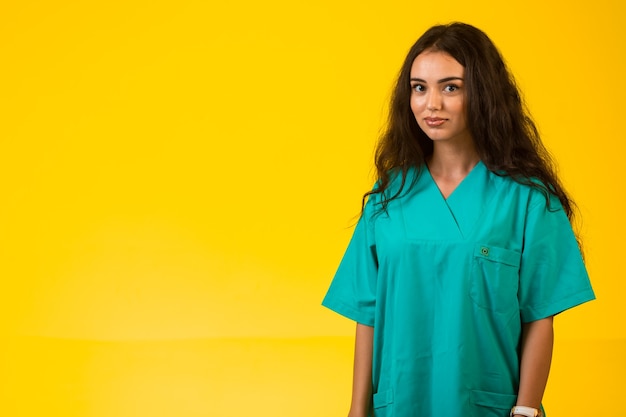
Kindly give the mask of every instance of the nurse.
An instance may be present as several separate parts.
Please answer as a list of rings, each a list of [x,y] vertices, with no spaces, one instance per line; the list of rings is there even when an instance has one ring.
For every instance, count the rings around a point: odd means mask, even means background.
[[[378,145],[375,160],[378,179],[373,190],[365,194],[367,201],[348,247],[322,304],[357,323],[352,397],[349,417],[454,417],[539,416],[545,413],[541,403],[549,372],[553,343],[553,317],[563,311],[595,298],[571,224],[574,205],[559,181],[535,126],[523,106],[519,92],[496,47],[482,31],[465,23],[436,26],[424,33],[411,48],[400,71],[391,102],[388,123]]]

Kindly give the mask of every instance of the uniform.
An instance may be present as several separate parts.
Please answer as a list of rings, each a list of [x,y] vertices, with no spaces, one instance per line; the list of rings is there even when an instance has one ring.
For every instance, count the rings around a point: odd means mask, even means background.
[[[410,170],[402,196],[389,203],[386,211],[380,211],[380,193],[370,197],[335,276],[323,301],[323,305],[357,322],[374,327],[374,343],[372,381],[373,397],[370,415],[378,417],[413,417],[506,416],[515,403],[519,382],[519,343],[523,323],[549,317],[595,297],[570,223],[557,198],[552,195],[548,206],[544,192],[489,171],[480,161],[447,199],[443,198],[427,167]],[[386,192],[396,193],[397,179]]]

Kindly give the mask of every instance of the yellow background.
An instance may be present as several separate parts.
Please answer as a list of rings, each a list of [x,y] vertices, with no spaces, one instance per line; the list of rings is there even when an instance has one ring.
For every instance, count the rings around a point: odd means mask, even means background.
[[[0,14],[0,416],[124,417],[129,416],[345,416],[349,399],[353,324],[318,306],[348,241],[362,194],[372,184],[372,153],[394,77],[409,46],[431,24],[462,20],[482,28],[499,46],[518,79],[548,147],[559,162],[562,178],[580,207],[587,262],[598,300],[563,314],[556,320],[557,346],[545,404],[551,417],[590,414],[622,417],[626,347],[624,258],[624,145],[623,85],[626,8],[619,0],[553,2],[484,0],[431,3],[402,1],[140,1],[3,1]]]

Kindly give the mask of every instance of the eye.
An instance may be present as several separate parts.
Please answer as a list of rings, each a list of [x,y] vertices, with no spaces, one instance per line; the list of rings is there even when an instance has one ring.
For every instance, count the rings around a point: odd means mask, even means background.
[[[424,92],[425,90],[425,86],[421,84],[414,84],[413,86],[412,84],[412,89],[416,92]]]
[[[453,84],[449,84],[444,87],[444,91],[449,93],[457,91],[460,87],[457,85]]]

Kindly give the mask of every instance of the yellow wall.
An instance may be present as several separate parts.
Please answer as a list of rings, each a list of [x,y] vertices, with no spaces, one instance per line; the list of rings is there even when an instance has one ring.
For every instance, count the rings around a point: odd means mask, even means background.
[[[542,1],[453,0],[434,6],[412,1],[243,1],[239,2],[118,0],[103,1],[6,1],[0,8],[0,308],[0,416],[249,416],[299,416],[344,415],[348,399],[353,324],[318,306],[347,242],[363,191],[370,188],[372,151],[394,76],[408,47],[431,24],[461,19],[485,30],[501,49],[515,73],[566,184],[580,206],[587,261],[598,299],[557,318],[557,351],[546,402],[552,416],[576,414],[581,403],[601,415],[614,416],[624,384],[626,340],[623,297],[626,287],[621,261],[624,235],[623,158],[626,152],[621,84],[624,73],[625,7],[619,0],[552,2]]]

